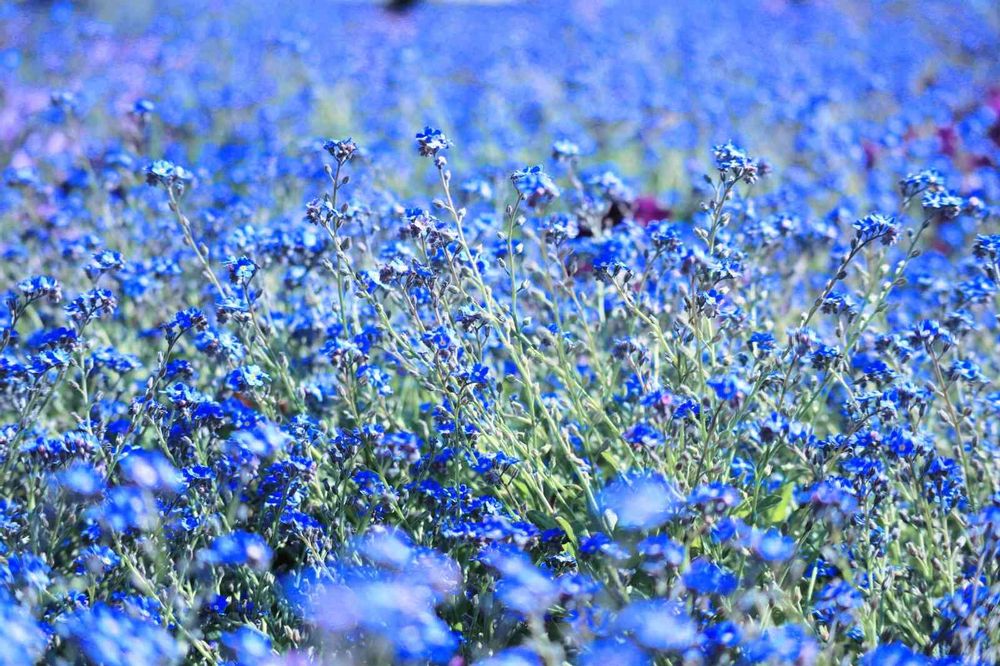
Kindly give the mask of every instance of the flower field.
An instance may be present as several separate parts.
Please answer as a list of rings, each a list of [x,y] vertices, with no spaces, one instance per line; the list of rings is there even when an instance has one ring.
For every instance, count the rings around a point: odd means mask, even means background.
[[[97,1],[0,3],[0,664],[308,666],[378,664],[481,666],[795,665],[989,666],[1000,662],[1000,16],[995,1],[555,0],[380,2]]]

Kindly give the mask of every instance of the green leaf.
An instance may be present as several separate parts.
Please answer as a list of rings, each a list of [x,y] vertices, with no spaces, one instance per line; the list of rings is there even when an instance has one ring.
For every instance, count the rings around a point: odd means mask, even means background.
[[[777,500],[771,508],[768,517],[768,521],[773,524],[780,523],[786,520],[791,514],[793,506],[793,496],[795,487],[795,483],[789,482],[784,485],[780,494],[774,496]]]
[[[575,546],[578,542],[572,525],[562,516],[557,516],[555,520],[564,531],[569,539]]]
[[[759,500],[756,509],[756,515],[751,518],[755,518],[758,516],[769,516],[772,511],[781,503],[782,496],[779,494],[773,494]]]
[[[553,529],[559,527],[557,520],[548,515],[537,510],[527,510],[527,516],[532,523],[545,529]]]

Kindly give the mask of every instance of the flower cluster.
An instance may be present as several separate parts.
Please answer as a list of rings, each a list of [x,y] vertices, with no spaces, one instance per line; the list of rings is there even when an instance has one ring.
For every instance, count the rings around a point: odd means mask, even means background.
[[[675,3],[391,3],[392,9],[337,3],[214,3],[174,0],[150,20],[97,3],[18,3],[0,8],[0,527],[0,664],[170,664],[727,665],[914,664],[968,666],[1000,663],[1000,109],[995,63],[1000,47],[995,13],[984,2]]]

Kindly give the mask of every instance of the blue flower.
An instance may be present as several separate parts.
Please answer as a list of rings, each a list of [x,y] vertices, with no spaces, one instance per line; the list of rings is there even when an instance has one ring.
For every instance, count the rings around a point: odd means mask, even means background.
[[[259,422],[246,429],[237,431],[231,436],[230,441],[233,446],[259,458],[269,458],[286,449],[292,441],[292,437],[276,425],[269,422]]]
[[[220,637],[220,641],[226,652],[232,655],[233,662],[238,666],[252,666],[265,662],[272,655],[270,638],[253,627],[245,626],[234,630],[223,633]]]
[[[544,572],[533,565],[529,557],[522,552],[509,547],[494,547],[483,553],[479,558],[502,575],[496,586],[496,595],[508,608],[526,616],[543,614],[558,599],[560,592],[559,586]]]
[[[32,553],[26,552],[10,556],[0,567],[0,582],[10,589],[25,589],[40,592],[46,590],[51,582],[52,568],[43,559]]]
[[[433,157],[437,156],[440,151],[445,150],[451,147],[452,143],[441,130],[427,126],[424,130],[416,134],[416,139],[420,155]]]
[[[755,183],[761,172],[761,165],[757,160],[750,157],[745,152],[730,141],[724,144],[716,145],[713,150],[716,167],[726,178],[734,181],[741,180],[750,184]]]
[[[730,621],[724,621],[707,626],[702,633],[705,643],[705,647],[710,653],[722,650],[737,648],[742,640],[742,631],[739,626]]]
[[[57,625],[57,630],[63,640],[76,647],[92,662],[112,666],[131,666],[135,664],[148,664],[152,666],[163,666],[174,663],[182,656],[181,645],[175,641],[167,630],[151,622],[134,617],[126,612],[98,601],[92,608],[85,608],[68,615]]]
[[[116,568],[120,565],[121,559],[110,547],[95,545],[83,550],[77,557],[74,564],[77,574],[81,575],[89,573],[100,578]]]
[[[414,552],[409,536],[400,530],[377,530],[359,540],[356,546],[359,553],[382,567],[400,569],[407,565],[412,559]]]
[[[85,268],[86,273],[91,279],[96,281],[100,276],[113,271],[119,270],[125,267],[125,261],[121,254],[117,251],[105,249],[94,253],[91,261]]]
[[[349,137],[341,140],[326,140],[323,145],[323,149],[325,150],[341,165],[351,161],[359,149],[358,145]]]
[[[229,279],[232,284],[242,288],[247,287],[253,279],[260,267],[253,260],[246,256],[242,256],[238,258],[230,258],[225,264],[229,275]]]
[[[613,514],[619,527],[630,530],[645,530],[658,527],[680,516],[684,507],[684,499],[674,484],[661,475],[642,473],[630,473],[620,477],[606,486],[597,497],[600,510]]]
[[[18,292],[25,301],[30,302],[44,298],[48,299],[50,303],[57,303],[61,301],[62,297],[62,286],[59,281],[49,276],[35,276],[18,282],[16,286]]]
[[[862,606],[864,599],[861,593],[847,582],[840,580],[836,580],[824,586],[814,606],[813,615],[820,622],[828,626],[837,625],[841,628],[853,626],[858,609]]]
[[[159,521],[159,513],[153,497],[146,491],[136,487],[117,487],[107,492],[104,501],[90,511],[89,515],[113,532],[123,532],[129,530],[149,531],[156,527]]]
[[[511,180],[516,190],[530,208],[536,208],[544,206],[560,196],[560,190],[552,179],[544,172],[540,166],[531,166],[514,172],[511,176]]]
[[[136,450],[128,453],[123,457],[120,463],[123,477],[130,483],[140,488],[155,492],[175,492],[180,489],[182,478],[180,474],[161,452]]]
[[[695,645],[698,639],[698,627],[686,612],[681,604],[659,600],[635,601],[620,612],[616,625],[619,630],[629,633],[642,646],[652,650],[663,651],[681,652]]]
[[[803,626],[793,624],[787,624],[765,630],[755,637],[744,641],[742,652],[745,662],[752,664],[808,664],[814,662],[819,651],[819,647],[816,641]]]
[[[608,535],[601,532],[596,533],[581,540],[580,545],[580,552],[586,555],[602,555],[611,559],[623,561],[629,559],[631,555],[627,549],[613,540]]]
[[[957,217],[961,212],[964,207],[964,203],[963,199],[943,189],[927,190],[921,198],[921,204],[924,209],[930,211],[940,218],[946,219],[951,219]]]
[[[765,562],[782,562],[788,560],[794,555],[796,544],[793,538],[783,535],[776,528],[771,528],[764,532],[757,534],[753,539],[752,551]]]
[[[257,570],[266,570],[270,565],[272,554],[271,549],[260,535],[239,530],[232,533],[216,537],[208,547],[199,552],[199,557],[206,563],[213,566],[239,566],[246,565]]]
[[[682,577],[685,586],[696,593],[708,595],[715,594],[726,596],[735,592],[737,585],[737,578],[733,573],[703,558],[698,558],[692,561]]]
[[[900,643],[890,643],[885,645],[880,645],[865,654],[860,660],[861,666],[929,666],[933,661]]]
[[[741,496],[739,491],[732,486],[719,482],[714,482],[707,484],[702,484],[692,491],[687,500],[690,505],[698,507],[709,513],[720,513],[737,506],[741,503]]]
[[[518,646],[501,651],[485,659],[480,660],[476,662],[476,666],[540,666],[544,663],[541,657],[534,651],[527,647]]]
[[[870,214],[854,222],[853,226],[855,230],[855,240],[861,246],[877,240],[887,246],[894,244],[898,237],[898,227],[894,218],[878,214]]]
[[[108,289],[93,289],[78,296],[65,306],[65,311],[77,324],[81,328],[89,323],[94,319],[98,319],[113,314],[117,308],[118,304],[117,298]]]
[[[146,169],[146,179],[148,184],[161,186],[168,189],[176,188],[183,185],[192,179],[192,174],[184,168],[169,161],[165,160],[157,160],[150,164]]]
[[[0,657],[0,662],[11,665],[37,663],[42,656],[48,644],[48,637],[29,610],[10,597],[6,591],[0,590],[0,626],[3,626],[4,640],[3,653]]]
[[[637,550],[646,560],[643,568],[652,572],[668,567],[676,569],[682,565],[685,559],[686,551],[684,546],[677,543],[664,534],[645,538],[637,545]]]
[[[226,379],[226,383],[229,388],[235,391],[243,391],[259,389],[266,387],[270,383],[271,378],[263,369],[256,365],[250,365],[237,368],[230,372]]]
[[[776,345],[774,336],[768,332],[761,332],[759,331],[752,334],[748,340],[748,344],[755,354],[762,356],[766,356],[773,352]]]
[[[588,646],[578,657],[578,663],[582,666],[647,666],[652,663],[650,657],[641,649],[629,642],[610,639],[596,640]]]
[[[106,486],[104,477],[90,464],[82,462],[78,462],[55,475],[55,482],[59,487],[72,494],[84,498],[94,498],[100,496]]]
[[[564,139],[556,140],[552,145],[552,158],[558,161],[568,161],[577,158],[580,154],[580,150],[579,146],[571,141]]]

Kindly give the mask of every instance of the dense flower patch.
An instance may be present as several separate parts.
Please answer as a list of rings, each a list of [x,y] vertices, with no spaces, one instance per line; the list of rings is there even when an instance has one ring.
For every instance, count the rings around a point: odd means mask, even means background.
[[[859,3],[527,2],[492,7],[427,3],[408,10],[337,4],[178,1],[162,7],[136,2],[0,6],[0,632],[0,664],[487,664],[993,664],[1000,661],[1000,210],[1000,20],[990,2]]]

